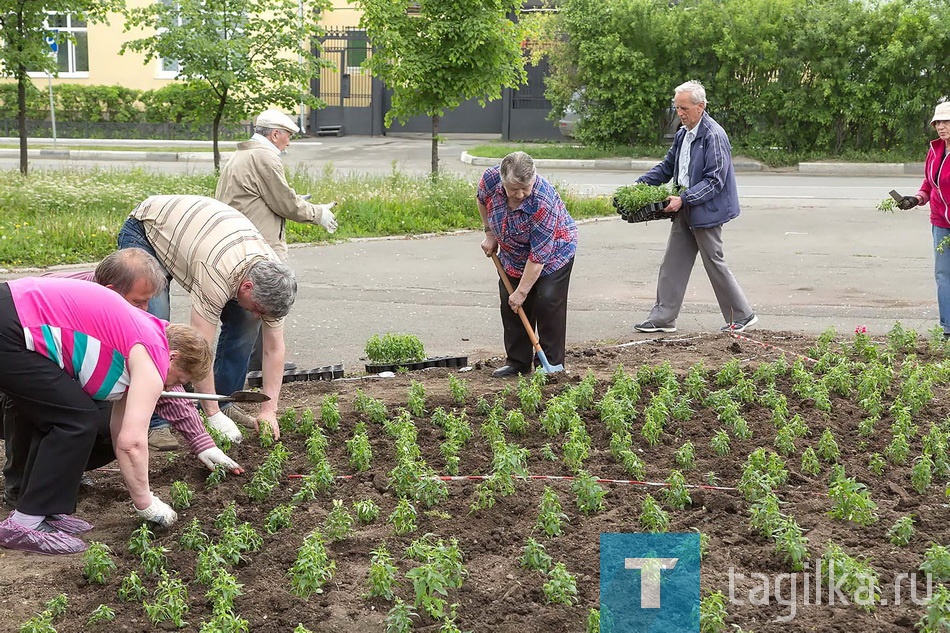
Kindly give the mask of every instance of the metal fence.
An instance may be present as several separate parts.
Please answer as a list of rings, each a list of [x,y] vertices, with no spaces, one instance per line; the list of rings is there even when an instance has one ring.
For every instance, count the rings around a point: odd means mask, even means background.
[[[58,138],[79,139],[137,139],[160,140],[210,140],[212,136],[212,125],[194,126],[169,122],[161,123],[129,122],[91,122],[57,121],[56,130]],[[253,125],[249,124],[222,124],[219,128],[219,140],[245,140],[253,134]],[[52,122],[48,121],[27,120],[27,136],[37,138],[52,138]],[[16,137],[20,134],[16,119],[0,119],[0,137]]]

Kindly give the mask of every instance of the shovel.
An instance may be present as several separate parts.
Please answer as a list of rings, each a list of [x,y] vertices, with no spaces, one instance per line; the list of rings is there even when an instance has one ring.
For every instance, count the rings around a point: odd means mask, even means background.
[[[519,307],[517,313],[520,317],[543,369],[543,373],[555,373],[564,371],[563,364],[552,366],[549,362],[542,348],[536,335],[523,310]],[[496,254],[492,254],[492,259],[509,295],[513,294],[514,291],[510,281],[501,263]]]
[[[201,400],[224,402],[252,402],[256,403],[263,402],[270,400],[269,396],[263,393],[254,391],[236,391],[229,395],[225,395],[198,393],[185,392],[162,392],[160,397],[171,398]]]

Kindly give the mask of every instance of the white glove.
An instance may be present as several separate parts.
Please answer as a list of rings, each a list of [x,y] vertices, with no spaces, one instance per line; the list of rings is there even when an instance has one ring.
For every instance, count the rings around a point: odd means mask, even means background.
[[[234,422],[224,413],[220,411],[219,412],[207,418],[207,425],[212,428],[220,432],[224,435],[231,441],[235,443],[240,443],[243,438],[242,432]]]
[[[216,446],[205,450],[197,454],[197,458],[210,470],[214,470],[216,465],[224,465],[230,472],[241,468],[235,461],[230,458],[219,448]]]
[[[168,505],[152,493],[152,502],[148,507],[142,510],[135,509],[137,515],[141,518],[160,527],[166,528],[172,525],[177,519],[177,513]]]
[[[327,204],[315,205],[314,206],[321,211],[321,217],[320,224],[331,234],[335,232],[338,227],[338,223],[331,209],[336,206],[337,202],[332,202]]]

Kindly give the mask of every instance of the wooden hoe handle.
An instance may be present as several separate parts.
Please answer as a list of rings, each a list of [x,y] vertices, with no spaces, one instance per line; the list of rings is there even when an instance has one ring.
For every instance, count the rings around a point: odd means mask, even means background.
[[[537,337],[523,310],[519,307],[516,312],[520,317],[533,346],[536,351],[540,351],[541,347]],[[514,290],[501,262],[496,254],[492,254],[492,259],[503,283],[509,295],[513,294]]]

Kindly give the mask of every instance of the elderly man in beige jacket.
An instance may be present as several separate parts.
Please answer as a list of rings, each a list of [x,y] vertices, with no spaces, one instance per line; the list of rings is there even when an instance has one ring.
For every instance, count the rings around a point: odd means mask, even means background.
[[[254,134],[250,140],[238,144],[237,149],[222,170],[215,192],[215,198],[239,211],[251,220],[268,243],[286,264],[288,257],[285,226],[287,219],[303,223],[321,224],[330,234],[334,232],[338,225],[332,210],[336,203],[316,204],[309,203],[309,195],[298,195],[287,181],[281,157],[290,144],[292,135],[299,132],[299,128],[289,116],[276,109],[267,109],[257,117]],[[249,371],[261,370],[261,343],[260,338],[250,358]],[[293,363],[286,363],[285,368],[294,368]]]

